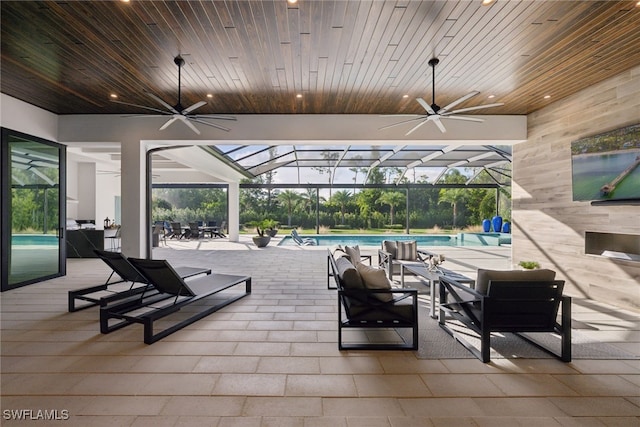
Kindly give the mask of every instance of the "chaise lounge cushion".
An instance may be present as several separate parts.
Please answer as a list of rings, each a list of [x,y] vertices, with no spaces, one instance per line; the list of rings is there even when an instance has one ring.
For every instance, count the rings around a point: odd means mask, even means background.
[[[338,270],[338,273],[342,281],[342,284],[345,289],[366,289],[359,273],[354,265],[350,262],[348,257],[342,256],[336,260],[336,266]]]
[[[383,290],[387,290],[391,289],[391,284],[384,269],[382,269],[366,265],[358,262],[356,268],[362,279],[366,289]],[[377,293],[373,295],[382,301],[387,302],[393,300],[393,295],[389,293]]]
[[[516,282],[523,281],[551,281],[555,280],[555,271],[547,269],[523,270],[493,270],[477,269],[477,278],[475,284],[475,290],[478,292],[486,295],[488,291],[490,281],[512,281]]]

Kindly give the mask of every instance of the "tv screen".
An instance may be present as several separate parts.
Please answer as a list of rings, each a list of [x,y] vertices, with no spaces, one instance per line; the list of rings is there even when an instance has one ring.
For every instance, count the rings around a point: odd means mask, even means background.
[[[573,201],[625,200],[640,200],[640,124],[623,128],[593,136],[582,138],[571,143]]]

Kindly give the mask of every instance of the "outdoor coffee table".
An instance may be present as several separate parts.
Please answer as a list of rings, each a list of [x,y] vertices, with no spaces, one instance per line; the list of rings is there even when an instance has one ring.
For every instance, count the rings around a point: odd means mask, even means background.
[[[424,264],[412,263],[403,263],[401,266],[401,284],[404,289],[404,275],[406,270],[425,280],[429,283],[431,300],[430,305],[430,315],[432,318],[436,318],[435,301],[437,293],[436,290],[436,284],[439,283],[440,276],[445,276],[454,280],[462,284],[468,284],[473,285],[475,280],[463,275],[444,268],[440,268],[436,271],[430,271]]]

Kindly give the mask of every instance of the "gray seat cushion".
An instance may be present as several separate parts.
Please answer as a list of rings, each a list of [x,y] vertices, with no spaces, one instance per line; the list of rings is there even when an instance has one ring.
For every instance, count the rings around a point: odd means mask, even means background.
[[[477,278],[475,284],[475,290],[480,293],[487,294],[490,281],[511,281],[515,282],[522,281],[551,281],[555,280],[555,271],[547,269],[523,270],[493,270],[477,269]]]

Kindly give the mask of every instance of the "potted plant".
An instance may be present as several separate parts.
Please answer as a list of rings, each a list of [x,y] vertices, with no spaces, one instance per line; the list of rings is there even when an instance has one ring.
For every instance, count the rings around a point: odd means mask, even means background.
[[[267,234],[271,237],[275,237],[278,231],[277,227],[279,223],[276,221],[272,219],[263,219],[262,224],[263,228],[264,226],[265,234]]]
[[[540,264],[538,262],[534,261],[520,261],[518,265],[524,269],[531,270],[540,268]]]
[[[258,235],[253,237],[254,244],[258,247],[266,247],[270,241],[271,237],[270,230],[272,230],[276,223],[274,220],[268,219],[263,219],[265,220],[252,222],[252,224],[256,229]]]

